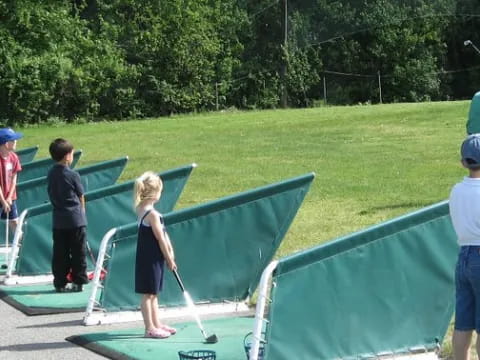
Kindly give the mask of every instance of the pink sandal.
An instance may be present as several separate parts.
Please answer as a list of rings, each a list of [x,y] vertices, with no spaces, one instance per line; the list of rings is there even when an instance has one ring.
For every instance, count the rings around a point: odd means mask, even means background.
[[[176,329],[165,324],[163,324],[160,328],[165,331],[169,333],[171,335],[172,335],[176,334],[177,330]]]
[[[169,337],[170,336],[170,332],[164,330],[159,328],[155,328],[151,330],[146,330],[145,333],[144,337],[147,338],[151,338],[164,339]]]

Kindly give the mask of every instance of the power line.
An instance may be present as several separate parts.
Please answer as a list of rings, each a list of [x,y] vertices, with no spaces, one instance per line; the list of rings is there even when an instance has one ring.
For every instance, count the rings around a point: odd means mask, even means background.
[[[342,76],[347,77],[370,78],[377,78],[379,73],[372,74],[368,74],[352,73],[330,70],[323,70],[319,73],[328,74]],[[246,75],[236,78],[228,80],[223,80],[216,83],[222,85],[232,84],[243,80],[248,79],[255,80],[255,77],[263,73],[260,71],[255,73],[250,73]],[[430,72],[430,74],[449,74],[465,72],[473,70],[480,69],[480,65],[470,67],[461,69],[449,70],[444,70],[436,72]],[[382,74],[382,78],[394,77],[394,74]]]
[[[279,3],[280,0],[275,0],[275,1],[271,3],[264,8],[260,10],[249,16],[247,17],[251,20],[252,20],[257,16],[268,9]]]
[[[346,38],[360,33],[369,31],[373,29],[380,29],[389,26],[394,25],[398,25],[406,21],[413,20],[431,18],[453,17],[457,17],[461,18],[466,17],[473,17],[477,18],[480,17],[480,14],[476,14],[460,13],[456,14],[444,13],[440,13],[436,14],[429,14],[410,17],[404,18],[393,19],[392,21],[387,22],[381,26],[377,25],[360,28],[354,31],[345,32],[328,38],[324,40],[320,40],[312,41],[304,45],[303,47],[308,47],[316,45],[321,45],[325,43],[331,43],[337,40],[342,40]]]
[[[324,70],[320,72],[326,74],[330,74],[348,77],[372,78],[376,78],[378,77],[378,73],[374,74],[370,74],[350,73],[343,72],[328,70]],[[441,74],[449,74],[465,72],[473,70],[480,69],[480,65],[476,65],[478,66],[474,66],[466,68],[461,69],[449,70],[443,70],[436,72],[430,72],[428,73],[436,75]],[[396,75],[392,74],[382,74],[382,78],[394,77]]]
[[[335,71],[325,70],[321,73],[340,75],[341,76],[361,77],[365,78],[376,77],[377,75],[360,74],[356,73],[348,73]]]
[[[436,73],[437,74],[444,74],[457,73],[464,72],[472,70],[479,69],[480,67],[480,65],[476,65],[478,66],[475,66],[463,69],[452,70],[444,71]]]

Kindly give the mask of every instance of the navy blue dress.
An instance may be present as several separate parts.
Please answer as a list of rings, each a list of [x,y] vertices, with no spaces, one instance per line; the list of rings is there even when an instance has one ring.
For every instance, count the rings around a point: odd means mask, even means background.
[[[135,292],[143,294],[157,294],[161,291],[163,283],[164,262],[164,258],[157,240],[151,227],[143,224],[145,217],[149,214],[151,210],[148,210],[141,219],[139,225],[136,255],[135,274]],[[162,216],[160,216],[160,221],[162,225],[164,224]]]

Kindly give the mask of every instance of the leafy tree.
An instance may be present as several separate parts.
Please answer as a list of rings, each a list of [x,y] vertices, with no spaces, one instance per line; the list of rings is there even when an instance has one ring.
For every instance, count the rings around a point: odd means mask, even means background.
[[[239,63],[238,57],[244,47],[238,40],[237,34],[240,30],[242,15],[236,7],[234,1],[206,0],[191,1],[175,0],[166,2],[152,1],[145,2],[118,0],[98,3],[99,15],[102,20],[102,30],[110,39],[114,39],[125,52],[128,63],[137,66],[141,74],[138,85],[139,94],[144,103],[146,115],[170,114],[176,112],[192,111],[212,108],[215,102],[215,84],[219,81],[230,81],[233,71]]]
[[[217,106],[247,108],[274,108],[281,105],[286,93],[289,107],[309,106],[323,95],[323,77],[328,80],[329,102],[344,103],[366,102],[379,99],[377,74],[381,74],[384,102],[432,100],[471,97],[480,79],[477,54],[472,47],[463,47],[463,41],[469,39],[477,45],[480,6],[476,0],[198,0],[144,0],[74,0],[69,2],[21,0],[0,0],[0,121],[11,123],[38,123],[53,117],[72,121],[79,118],[124,118],[209,110]],[[445,74],[443,69],[473,68],[470,72]],[[284,6],[288,1],[288,21],[284,23]],[[343,76],[334,72],[357,75]]]
[[[2,19],[0,26],[0,60],[7,65],[0,68],[0,119],[8,123],[31,123],[40,122],[55,116],[72,120],[81,116],[94,117],[107,115],[118,117],[131,112],[115,100],[125,101],[126,96],[121,91],[123,85],[135,78],[135,72],[125,64],[121,53],[115,45],[106,38],[97,38],[79,17],[73,16],[71,4],[52,1],[41,2],[25,0],[19,1],[1,1]]]

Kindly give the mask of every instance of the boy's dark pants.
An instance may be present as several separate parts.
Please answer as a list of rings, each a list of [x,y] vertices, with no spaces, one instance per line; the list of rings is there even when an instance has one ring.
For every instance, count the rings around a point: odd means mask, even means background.
[[[66,276],[71,269],[73,283],[80,285],[88,283],[86,256],[86,226],[68,229],[53,229],[53,247],[52,270],[54,277],[54,284],[55,288],[60,288],[65,286],[67,282]]]

